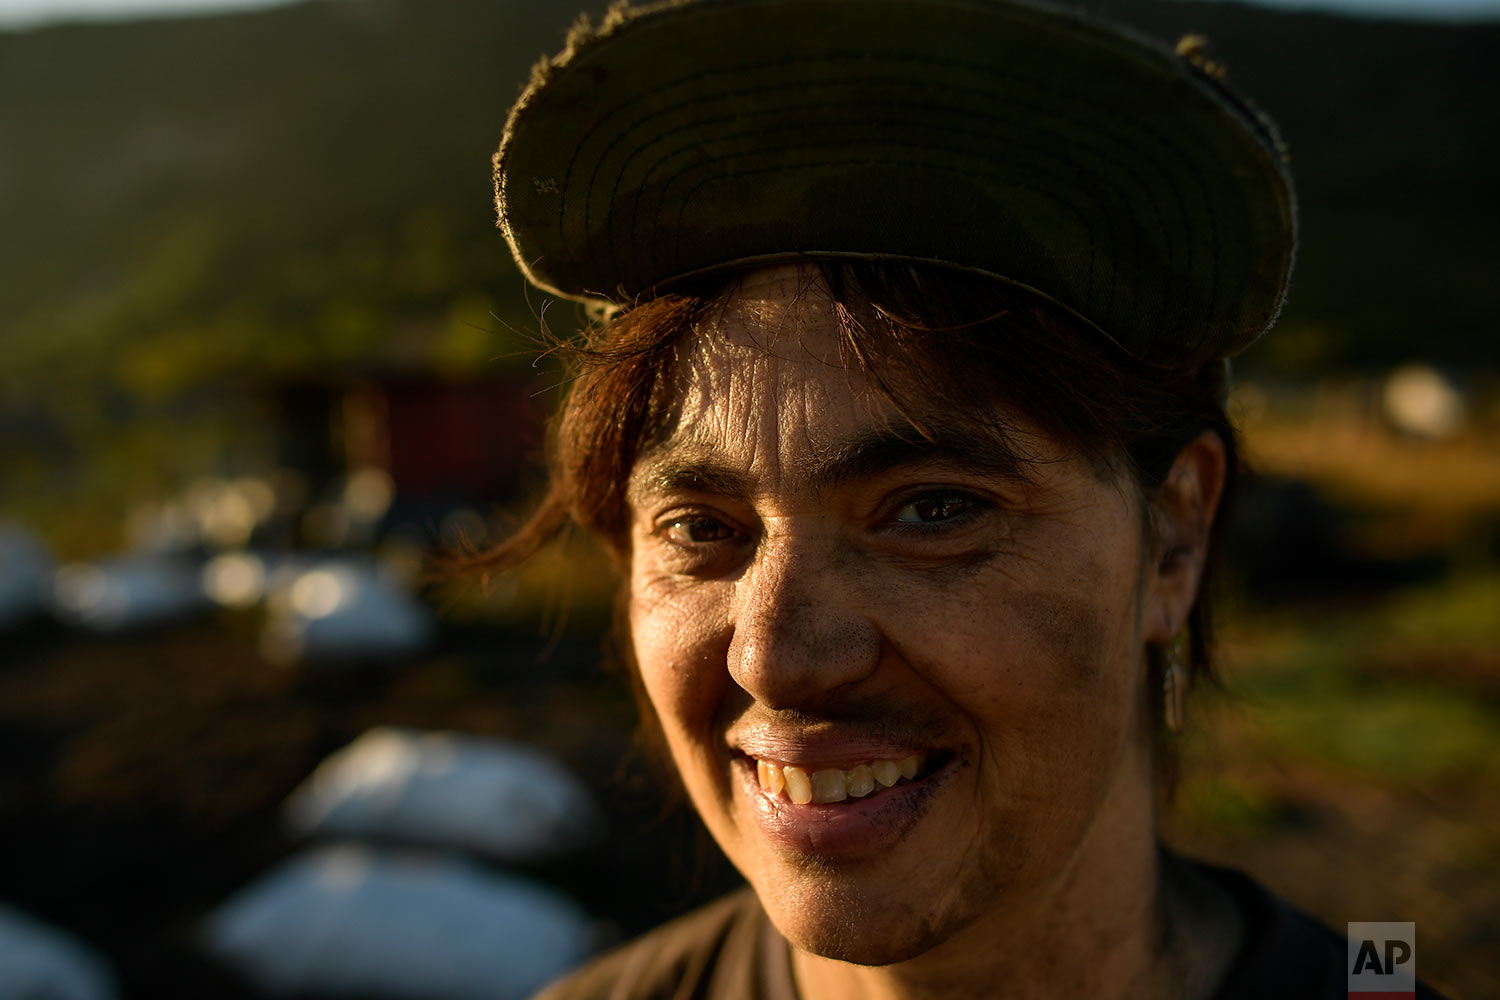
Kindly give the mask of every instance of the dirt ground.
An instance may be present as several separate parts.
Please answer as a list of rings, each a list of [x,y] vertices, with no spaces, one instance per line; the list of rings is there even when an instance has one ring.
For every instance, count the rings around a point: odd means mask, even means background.
[[[610,816],[611,831],[599,855],[532,873],[575,894],[588,909],[629,935],[722,891],[738,879],[682,812],[665,811],[643,754],[633,746],[634,709],[622,680],[601,670],[598,631],[585,628],[550,645],[533,630],[454,632],[439,651],[400,668],[299,671],[269,666],[257,653],[250,622],[232,617],[148,635],[101,639],[43,628],[12,640],[0,666],[0,824],[8,847],[0,871],[0,899],[76,932],[112,960],[127,999],[250,995],[193,947],[195,923],[218,902],[298,847],[278,826],[278,804],[325,756],[377,723],[458,729],[528,741],[553,750],[597,790]],[[1495,795],[1463,787],[1403,790],[1346,778],[1311,765],[1233,775],[1266,792],[1275,813],[1246,826],[1175,813],[1166,820],[1167,837],[1190,854],[1244,868],[1339,929],[1347,920],[1416,920],[1422,976],[1458,997],[1500,997],[1500,848]],[[1188,761],[1183,778],[1192,781],[1216,761]]]

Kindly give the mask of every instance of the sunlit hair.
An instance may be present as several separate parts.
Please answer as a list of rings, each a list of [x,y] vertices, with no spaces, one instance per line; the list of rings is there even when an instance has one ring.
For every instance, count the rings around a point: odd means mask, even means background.
[[[886,397],[919,434],[924,433],[920,414],[933,412],[933,401],[977,424],[1004,406],[1022,414],[1100,472],[1137,491],[1146,511],[1182,448],[1206,430],[1220,435],[1229,458],[1225,505],[1233,494],[1237,440],[1224,411],[1225,370],[1217,361],[1198,370],[1167,369],[1140,362],[1067,312],[1020,288],[934,265],[822,261],[808,264],[802,275],[830,300],[840,329],[842,362]],[[711,336],[718,317],[733,299],[743,275],[731,273],[705,279],[619,311],[556,348],[575,375],[551,428],[548,492],[532,516],[511,538],[464,561],[470,571],[503,570],[522,562],[571,523],[596,533],[623,567],[630,551],[626,486],[637,457],[666,432],[676,396],[674,376],[693,338]],[[1210,605],[1200,592],[1189,619],[1188,670],[1192,676],[1212,677]],[[1008,428],[997,418],[986,426],[997,446],[1009,449],[1024,476],[1025,448],[1010,446]],[[1151,682],[1159,692],[1165,653],[1150,649]],[[1221,504],[1209,564],[1227,515]],[[1142,529],[1154,546],[1154,520],[1147,514]],[[1159,717],[1163,699],[1149,699]]]

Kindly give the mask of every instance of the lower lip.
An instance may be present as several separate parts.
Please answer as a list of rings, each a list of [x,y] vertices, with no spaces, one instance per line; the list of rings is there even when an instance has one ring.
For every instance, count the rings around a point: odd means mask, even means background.
[[[771,841],[805,855],[851,857],[889,849],[907,836],[926,814],[936,793],[956,774],[960,759],[956,756],[920,781],[900,783],[867,798],[824,804],[797,804],[781,795],[773,796],[759,786],[753,761],[742,756],[735,759],[733,768],[761,831]]]

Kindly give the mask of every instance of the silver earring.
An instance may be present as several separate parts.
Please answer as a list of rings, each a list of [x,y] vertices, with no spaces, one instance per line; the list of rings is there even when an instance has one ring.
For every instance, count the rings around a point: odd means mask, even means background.
[[[1185,725],[1185,702],[1187,683],[1186,657],[1185,653],[1188,632],[1185,627],[1170,640],[1165,649],[1165,667],[1163,675],[1164,719],[1167,729],[1174,734],[1181,734]]]

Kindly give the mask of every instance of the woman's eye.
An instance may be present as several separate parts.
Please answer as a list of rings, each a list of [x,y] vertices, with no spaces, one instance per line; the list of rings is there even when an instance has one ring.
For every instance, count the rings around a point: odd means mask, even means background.
[[[950,520],[969,512],[973,506],[972,501],[966,497],[955,495],[933,495],[919,498],[907,503],[898,509],[894,517],[897,522],[913,524],[927,524]]]
[[[720,521],[707,517],[683,517],[666,522],[660,532],[667,540],[679,545],[696,545],[728,540],[734,537],[734,530]]]

